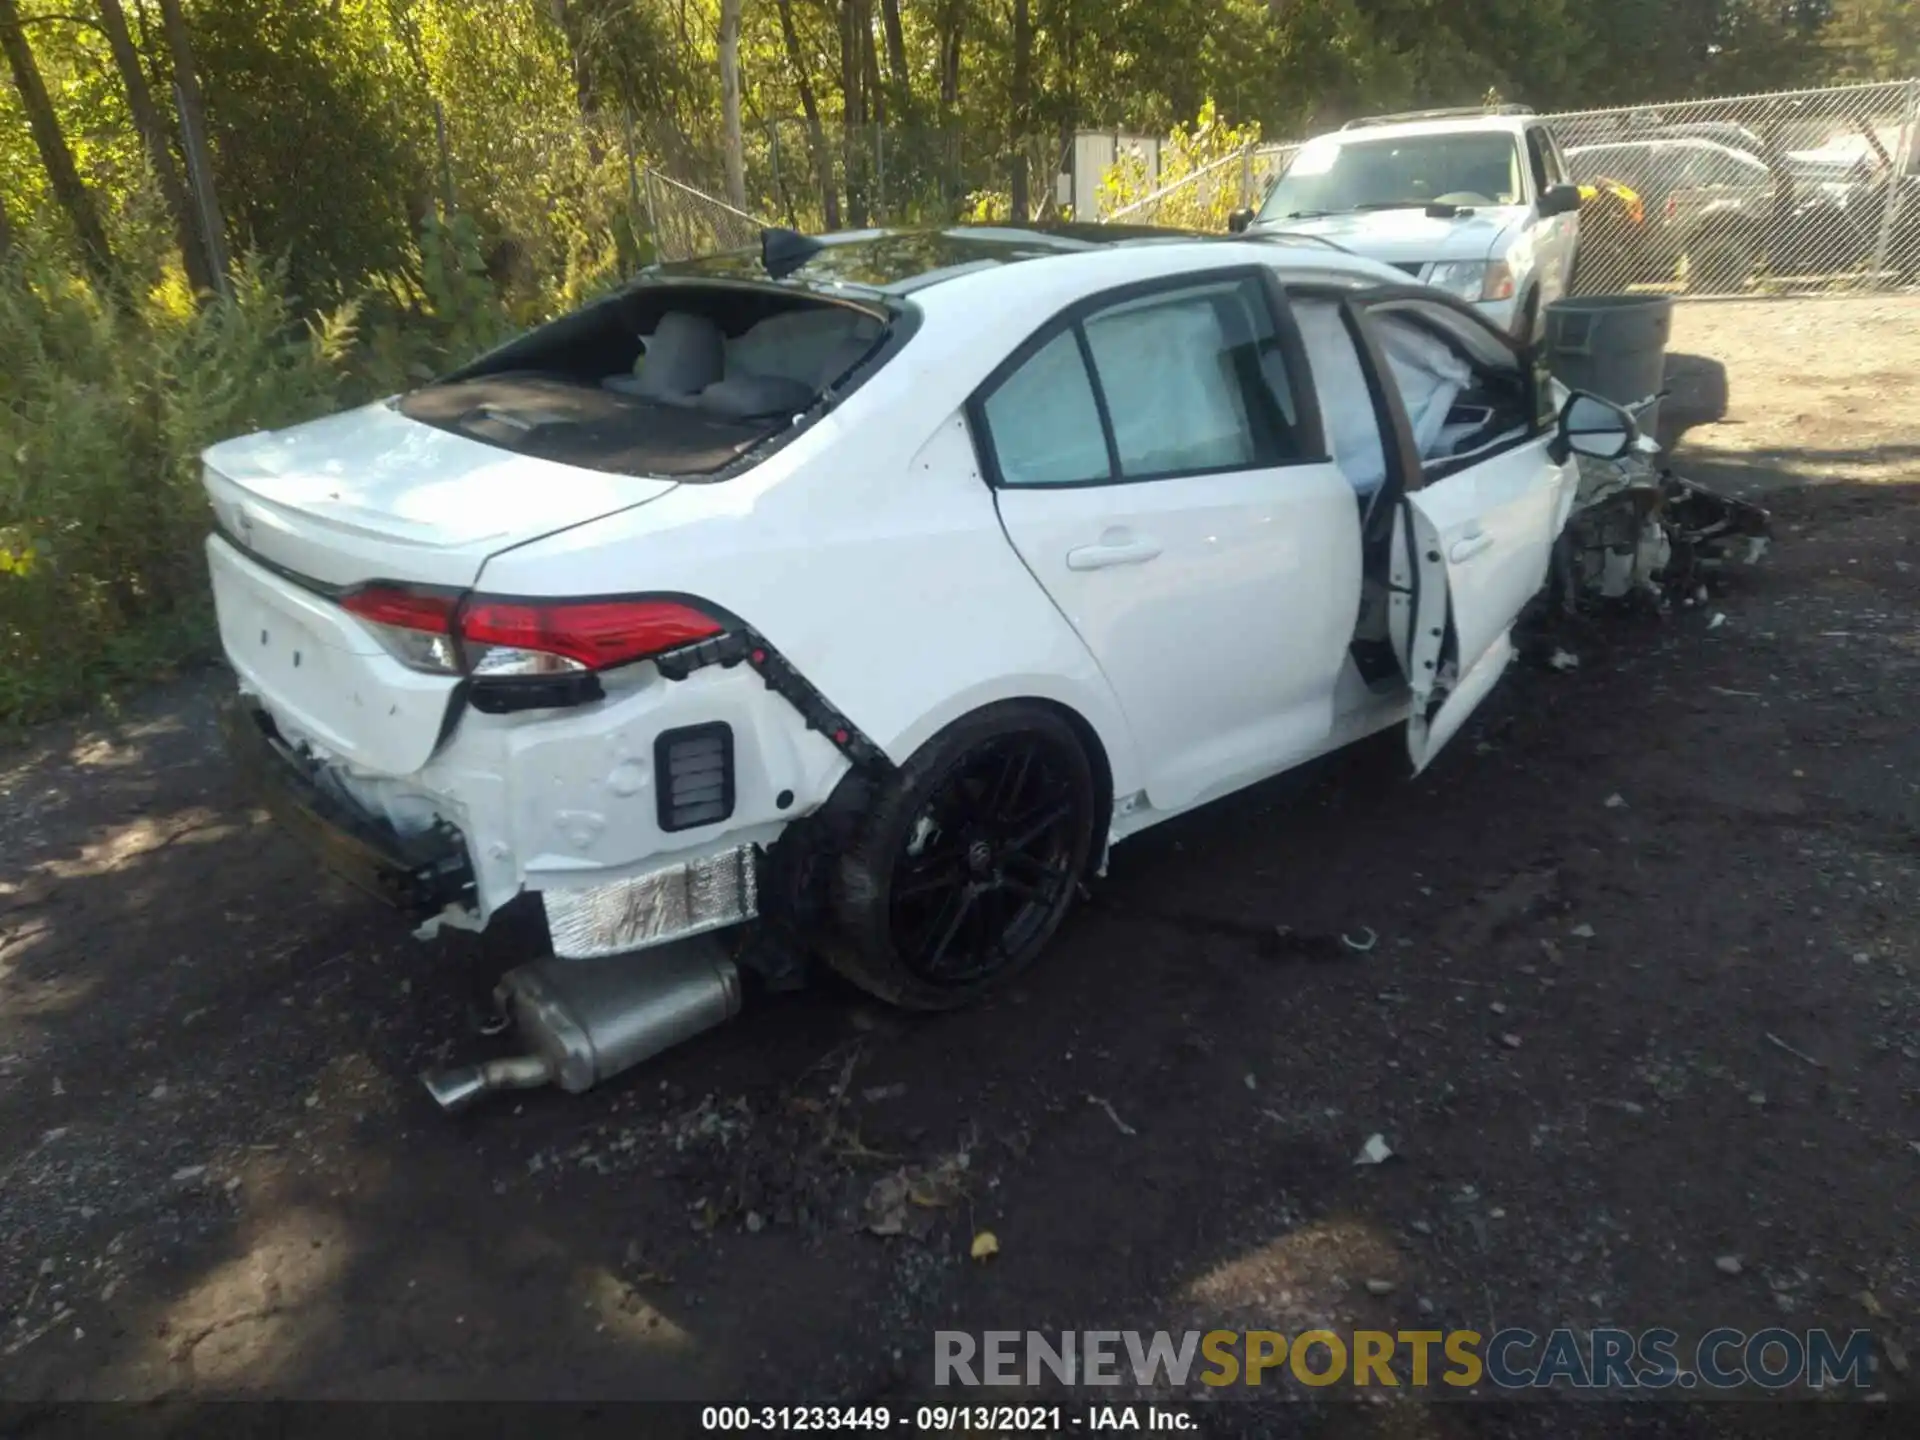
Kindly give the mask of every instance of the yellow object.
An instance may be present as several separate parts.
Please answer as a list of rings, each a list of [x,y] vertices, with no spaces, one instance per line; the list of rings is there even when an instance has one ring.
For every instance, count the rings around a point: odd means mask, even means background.
[[[995,1235],[990,1231],[980,1231],[974,1237],[970,1249],[971,1257],[976,1260],[984,1260],[999,1252],[999,1243]]]

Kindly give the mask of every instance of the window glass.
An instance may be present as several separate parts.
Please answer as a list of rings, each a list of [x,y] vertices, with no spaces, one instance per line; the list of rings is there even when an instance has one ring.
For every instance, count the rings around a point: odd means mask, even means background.
[[[1644,147],[1624,146],[1594,146],[1580,148],[1568,154],[1570,173],[1578,183],[1589,184],[1604,178],[1633,187],[1642,183],[1645,157]]]
[[[983,409],[1002,482],[1009,485],[1044,486],[1110,479],[1111,473],[1105,436],[1094,394],[1074,330],[1068,329],[1056,336],[1007,379],[985,401]]]
[[[1371,495],[1386,478],[1386,456],[1378,416],[1365,376],[1359,351],[1337,303],[1330,300],[1295,298],[1292,309],[1301,334],[1318,399],[1328,446],[1337,467],[1360,494]]]
[[[1694,142],[1686,146],[1680,171],[1682,184],[1689,187],[1705,187],[1713,184],[1718,162],[1710,147],[1703,142]]]
[[[1441,198],[1462,204],[1514,204],[1521,193],[1520,163],[1514,136],[1509,132],[1470,131],[1366,140],[1364,132],[1316,138],[1300,149],[1261,207],[1260,219],[1268,221],[1369,209],[1421,208]]]
[[[1096,313],[1085,322],[1085,332],[1112,423],[1122,476],[1128,478],[1253,466],[1297,457],[1289,416],[1291,396],[1264,293],[1253,280],[1148,295]]]
[[[1530,167],[1536,192],[1543,192],[1551,182],[1544,140],[1544,132],[1537,127],[1527,130],[1527,143]]]
[[[1552,131],[1548,130],[1545,134],[1550,177],[1555,184],[1568,183],[1571,179],[1563,147]]]
[[[1765,165],[1760,161],[1729,148],[1721,148],[1709,152],[1710,158],[1705,169],[1710,184],[1728,186],[1764,186],[1769,183],[1770,175]]]

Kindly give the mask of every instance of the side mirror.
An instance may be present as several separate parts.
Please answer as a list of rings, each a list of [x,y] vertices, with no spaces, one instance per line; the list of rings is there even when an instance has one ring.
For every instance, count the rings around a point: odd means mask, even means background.
[[[1572,454],[1607,460],[1620,459],[1631,450],[1638,436],[1638,428],[1632,413],[1620,405],[1585,392],[1573,392],[1561,411],[1556,438],[1551,449],[1555,463],[1563,463]]]
[[[1538,208],[1541,216],[1547,218],[1577,212],[1581,205],[1579,186],[1568,184],[1550,186],[1541,195]]]
[[[1229,232],[1236,234],[1242,233],[1249,229],[1255,217],[1255,212],[1249,208],[1242,208],[1234,211],[1228,216],[1227,227]]]

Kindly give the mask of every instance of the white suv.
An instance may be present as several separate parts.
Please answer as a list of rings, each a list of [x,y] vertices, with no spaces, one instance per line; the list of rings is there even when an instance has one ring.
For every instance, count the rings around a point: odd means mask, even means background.
[[[1544,307],[1569,291],[1578,241],[1579,189],[1571,183],[1560,147],[1544,123],[1523,106],[1427,112],[1354,121],[1303,146],[1255,213],[1242,210],[1233,220],[1233,229],[1317,235],[1361,256],[1386,262],[1477,306],[1500,327],[1528,340],[1542,330]]]

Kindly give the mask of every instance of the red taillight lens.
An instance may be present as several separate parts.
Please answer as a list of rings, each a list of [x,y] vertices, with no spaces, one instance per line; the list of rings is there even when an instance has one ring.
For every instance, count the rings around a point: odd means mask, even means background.
[[[341,606],[362,620],[400,661],[427,673],[468,674],[478,678],[547,675],[596,671],[627,664],[724,633],[725,624],[691,605],[674,600],[526,601],[477,596],[462,602],[455,592],[375,583],[343,595]]]
[[[662,600],[626,600],[541,603],[497,600],[480,597],[466,604],[459,617],[459,633],[471,652],[474,646],[563,658],[586,670],[605,669],[657,655],[680,646],[722,634],[724,625],[685,603]],[[503,673],[499,664],[475,661],[475,669]]]
[[[452,618],[459,597],[455,593],[417,589],[398,586],[372,585],[347,593],[340,601],[343,608],[361,618],[377,624],[435,633],[451,634]]]
[[[459,600],[457,592],[374,583],[341,596],[340,605],[363,621],[391,654],[410,667],[426,673],[450,675],[459,673],[460,667],[453,637],[453,616]]]

